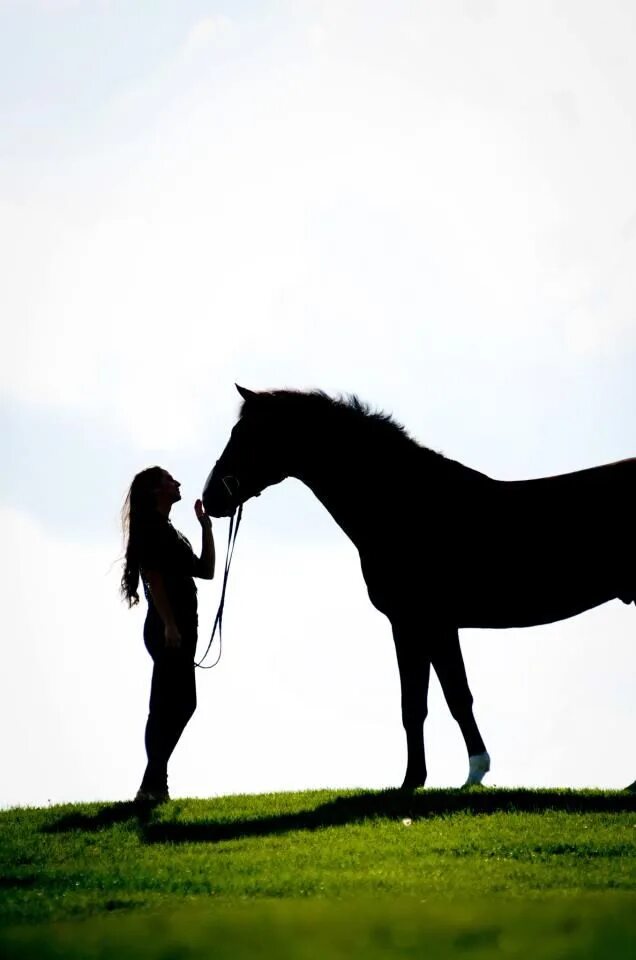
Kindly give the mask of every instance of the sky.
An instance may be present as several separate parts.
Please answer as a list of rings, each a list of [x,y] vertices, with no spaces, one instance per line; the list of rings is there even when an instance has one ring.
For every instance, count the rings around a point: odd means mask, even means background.
[[[0,720],[3,748],[0,806],[130,799],[141,781],[151,665],[141,639],[145,602],[130,612],[118,597],[122,549],[119,509],[135,472],[158,462],[183,483],[183,501],[173,509],[172,522],[201,547],[193,504],[238,415],[235,381],[253,389],[290,387],[353,394],[394,415],[419,442],[501,480],[550,475],[636,455],[636,9],[628,0],[392,0],[267,0],[261,3],[188,0],[0,0],[0,323],[0,428],[6,456],[0,479],[0,559],[3,588],[4,665],[0,677]],[[199,706],[170,763],[173,796],[202,796],[322,787],[386,787],[401,783],[406,761],[396,661],[388,622],[368,601],[355,550],[306,487],[290,479],[246,506],[225,604],[224,655],[218,667],[197,677]],[[527,630],[462,631],[461,640],[479,725],[492,758],[491,786],[619,788],[636,778],[633,693],[636,677],[635,610],[615,601],[568,621]],[[459,786],[467,774],[466,750],[433,678],[425,736],[430,786]],[[204,649],[221,591],[220,578],[199,584],[200,649]],[[213,521],[221,569],[228,521]],[[401,523],[399,503],[377,504]]]

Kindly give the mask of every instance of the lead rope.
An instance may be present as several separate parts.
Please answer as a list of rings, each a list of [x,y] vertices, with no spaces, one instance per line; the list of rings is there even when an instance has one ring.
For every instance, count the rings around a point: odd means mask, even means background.
[[[222,622],[228,576],[242,514],[243,504],[239,504],[237,513],[230,518],[226,560],[220,601],[209,642],[205,652],[199,662],[195,662],[195,666],[204,669],[211,669],[219,663],[222,653]],[[213,663],[205,665],[204,661],[208,654],[212,645],[218,624],[219,635],[219,649],[217,657]]]

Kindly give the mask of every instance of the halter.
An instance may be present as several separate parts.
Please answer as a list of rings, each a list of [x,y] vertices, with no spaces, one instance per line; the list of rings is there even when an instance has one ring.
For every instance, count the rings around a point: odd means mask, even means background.
[[[222,623],[227,581],[237,535],[242,515],[243,505],[241,502],[236,513],[231,516],[230,520],[226,558],[220,602],[214,622],[209,642],[205,652],[199,662],[195,662],[195,666],[204,669],[211,669],[219,663],[222,652]],[[212,663],[207,665],[203,663],[212,645],[217,626],[219,631],[219,650],[216,660]]]

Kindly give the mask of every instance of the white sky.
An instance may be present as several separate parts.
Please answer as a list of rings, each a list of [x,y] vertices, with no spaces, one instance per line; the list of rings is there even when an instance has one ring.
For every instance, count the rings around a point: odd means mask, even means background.
[[[140,638],[144,610],[128,612],[118,600],[119,508],[134,472],[158,461],[183,481],[184,499],[172,521],[195,542],[200,534],[191,508],[236,419],[234,380],[257,389],[286,386],[352,392],[393,413],[421,442],[494,476],[513,479],[561,472],[636,454],[636,66],[636,10],[630,2],[451,0],[415,3],[288,0],[266,3],[211,3],[200,0],[0,0],[0,315],[2,322],[0,425],[9,454],[0,482],[0,505],[5,659],[0,681],[0,722],[5,736],[0,805],[128,798],[135,792],[144,764],[143,738],[151,665]],[[369,605],[354,549],[306,489],[290,480],[247,507],[226,604],[226,651],[218,669],[198,677],[199,707],[170,765],[173,795],[202,795],[325,786],[398,785],[405,765],[397,671],[388,622]],[[634,779],[634,611],[616,602],[568,622],[526,631],[464,631],[462,639],[478,720],[493,760],[490,784],[620,787]],[[458,785],[467,773],[463,743],[433,680],[426,734],[430,786]],[[220,580],[199,586],[202,646],[218,600]],[[218,520],[214,528],[222,565],[227,525]]]

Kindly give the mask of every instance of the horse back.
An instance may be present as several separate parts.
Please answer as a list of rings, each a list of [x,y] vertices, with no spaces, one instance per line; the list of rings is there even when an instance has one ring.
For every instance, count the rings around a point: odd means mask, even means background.
[[[499,481],[495,497],[499,502],[503,517],[513,519],[530,533],[534,530],[543,537],[553,534],[570,537],[573,541],[598,543],[599,547],[619,544],[627,541],[635,526],[634,500],[636,493],[636,457],[612,463],[556,476],[520,481]]]

